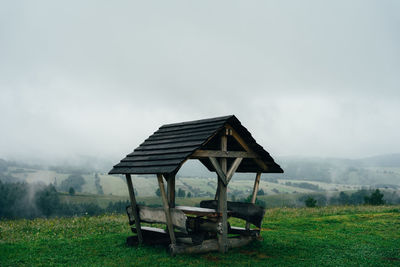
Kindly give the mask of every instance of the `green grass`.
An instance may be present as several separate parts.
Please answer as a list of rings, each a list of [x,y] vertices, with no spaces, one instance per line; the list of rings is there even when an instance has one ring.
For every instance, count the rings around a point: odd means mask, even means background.
[[[263,223],[262,241],[256,241],[245,247],[229,251],[227,254],[212,253],[201,255],[179,255],[171,258],[163,247],[126,247],[125,238],[131,235],[125,215],[107,215],[94,217],[41,219],[29,220],[12,220],[0,222],[0,266],[36,266],[47,265],[86,266],[90,265],[123,266],[210,266],[220,265],[241,266],[400,266],[400,206],[384,206],[380,207],[362,206],[352,207],[330,207],[306,209],[279,208],[267,210]],[[231,224],[241,224],[240,220],[232,220]]]

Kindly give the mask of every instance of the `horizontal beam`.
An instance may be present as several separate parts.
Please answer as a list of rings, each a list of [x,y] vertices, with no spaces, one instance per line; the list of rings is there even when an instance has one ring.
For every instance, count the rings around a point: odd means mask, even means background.
[[[255,153],[242,151],[227,151],[207,150],[197,150],[192,154],[190,158],[206,158],[210,157],[219,158],[219,157],[224,158],[257,158],[257,156]]]

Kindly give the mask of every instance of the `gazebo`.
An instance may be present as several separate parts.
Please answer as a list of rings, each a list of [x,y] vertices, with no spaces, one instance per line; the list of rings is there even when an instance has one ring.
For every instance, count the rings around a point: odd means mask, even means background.
[[[131,204],[127,209],[129,221],[136,236],[128,238],[129,242],[154,244],[163,243],[169,244],[170,254],[185,253],[200,253],[218,250],[224,253],[230,248],[242,246],[259,237],[262,219],[266,210],[255,204],[261,173],[283,173],[282,169],[262,146],[258,144],[249,132],[234,115],[179,123],[163,125],[132,152],[115,165],[109,174],[124,174],[126,178]],[[183,164],[190,159],[198,159],[208,170],[217,174],[218,184],[214,200],[202,201],[199,207],[175,206],[175,176]],[[153,174],[157,176],[163,208],[153,208],[137,204],[131,178],[131,174]],[[227,188],[231,179],[236,172],[241,173],[256,173],[251,200],[251,203],[244,203],[227,201]],[[228,222],[228,216],[240,218],[246,221],[245,227],[232,227]],[[166,230],[159,228],[142,226],[141,222],[166,224]],[[164,180],[166,181],[167,189],[165,189]],[[252,229],[251,224],[257,227]]]

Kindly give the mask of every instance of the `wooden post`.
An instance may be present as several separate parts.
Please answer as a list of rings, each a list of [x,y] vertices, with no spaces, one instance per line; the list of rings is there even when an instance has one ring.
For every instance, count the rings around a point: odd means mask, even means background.
[[[167,185],[167,190],[168,200],[169,208],[174,208],[175,206],[175,174],[171,174],[168,176]]]
[[[126,179],[128,187],[131,205],[133,213],[135,220],[135,225],[138,238],[139,244],[143,243],[143,238],[141,229],[140,220],[138,213],[136,200],[132,183],[131,175],[130,174],[126,174]]]
[[[167,195],[166,194],[163,180],[163,176],[161,174],[157,174],[158,181],[164,209],[166,217],[167,223],[167,227],[171,241],[171,245],[175,246],[176,242],[174,230],[173,226],[172,221],[171,215],[168,203]]]
[[[218,183],[219,187],[218,206],[218,212],[222,214],[222,222],[220,218],[222,225],[222,233],[218,235],[218,240],[219,248],[220,252],[225,253],[228,249],[228,243],[227,230],[228,232],[227,223],[227,185],[224,184],[222,180],[223,178],[219,176]],[[227,137],[224,133],[221,137],[221,151],[227,151]],[[221,158],[220,163],[222,171],[226,177],[227,169],[227,158]]]
[[[251,203],[253,204],[255,203],[258,191],[261,174],[261,172],[259,172],[256,174],[256,178],[254,182],[253,190],[252,194]],[[246,224],[246,230],[249,230],[250,228],[250,224],[248,221]]]
[[[215,198],[213,199],[218,200],[220,190],[219,179],[217,178],[218,179],[217,188],[215,196]]]

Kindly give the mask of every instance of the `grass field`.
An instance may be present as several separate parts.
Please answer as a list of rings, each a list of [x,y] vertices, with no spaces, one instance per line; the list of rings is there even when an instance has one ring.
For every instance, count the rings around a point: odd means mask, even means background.
[[[0,221],[0,266],[76,265],[81,266],[95,265],[116,266],[214,266],[219,265],[242,266],[400,266],[400,206],[383,206],[379,207],[363,206],[349,207],[301,208],[297,209],[287,208],[268,209],[263,222],[262,241],[256,241],[245,247],[233,250],[224,255],[216,253],[200,255],[179,255],[171,258],[163,247],[126,247],[125,240],[130,234],[125,215],[107,215],[95,217],[65,218],[5,221]],[[240,221],[231,221],[233,225]]]

